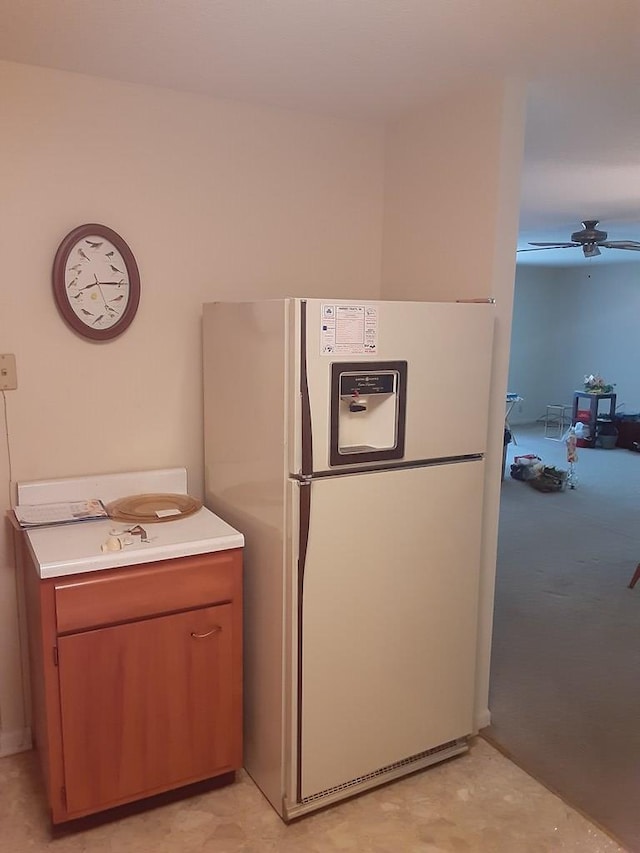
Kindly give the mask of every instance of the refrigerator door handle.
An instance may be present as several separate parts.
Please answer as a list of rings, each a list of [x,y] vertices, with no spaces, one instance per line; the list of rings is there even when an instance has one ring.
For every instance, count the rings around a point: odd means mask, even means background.
[[[308,384],[307,361],[307,301],[303,300],[300,306],[301,313],[300,318],[300,384],[301,406],[301,474],[310,475],[313,468],[312,431],[310,398]]]
[[[298,590],[301,595],[308,546],[311,504],[311,486],[312,482],[311,478],[303,478],[297,481],[300,488],[299,524],[298,577]]]
[[[303,667],[303,602],[304,580],[309,534],[311,502],[311,479],[302,479],[298,481],[300,493],[299,516],[299,538],[297,592],[297,692],[296,749],[296,801],[300,802],[302,794],[302,691]]]

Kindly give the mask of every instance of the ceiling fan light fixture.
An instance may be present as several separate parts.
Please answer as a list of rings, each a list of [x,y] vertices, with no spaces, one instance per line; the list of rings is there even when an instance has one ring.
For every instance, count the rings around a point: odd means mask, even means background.
[[[582,247],[585,258],[590,258],[595,257],[601,254],[600,250],[595,243],[585,243]]]

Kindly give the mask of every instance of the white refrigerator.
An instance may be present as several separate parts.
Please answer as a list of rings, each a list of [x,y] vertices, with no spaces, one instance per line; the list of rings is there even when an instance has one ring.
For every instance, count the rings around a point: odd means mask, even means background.
[[[494,313],[491,304],[388,302],[290,298],[267,301],[205,304],[203,315],[206,504],[245,535],[244,766],[285,821],[465,751],[473,722],[481,529]]]

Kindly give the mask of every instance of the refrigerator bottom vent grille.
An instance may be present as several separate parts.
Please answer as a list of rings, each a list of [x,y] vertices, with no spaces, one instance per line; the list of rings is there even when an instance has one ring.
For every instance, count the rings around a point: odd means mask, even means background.
[[[311,803],[386,775],[401,768],[410,766],[438,753],[460,747],[466,744],[466,739],[462,738],[447,742],[430,749],[393,763],[364,775],[355,778],[301,799],[300,803],[304,805]]]

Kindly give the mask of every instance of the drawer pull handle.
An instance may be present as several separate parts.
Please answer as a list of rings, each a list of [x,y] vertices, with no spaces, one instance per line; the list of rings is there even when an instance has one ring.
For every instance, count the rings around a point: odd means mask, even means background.
[[[204,639],[209,637],[221,631],[222,629],[220,625],[215,625],[212,629],[208,631],[203,633],[191,632],[191,637],[197,639]]]

